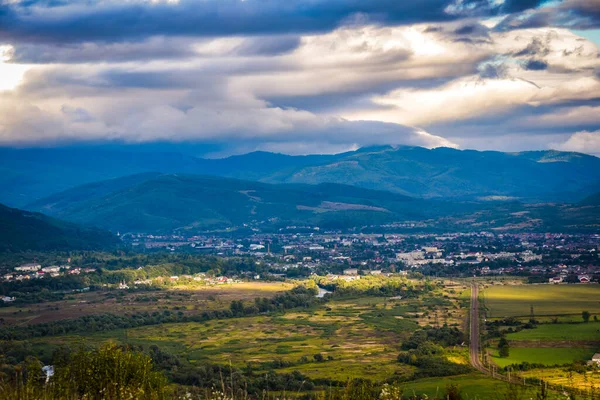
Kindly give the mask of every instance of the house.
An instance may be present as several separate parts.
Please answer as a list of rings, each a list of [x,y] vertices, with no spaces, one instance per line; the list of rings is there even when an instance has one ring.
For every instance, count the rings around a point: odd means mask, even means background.
[[[11,302],[15,301],[15,297],[11,297],[5,296],[0,299],[5,303]]]
[[[582,283],[589,283],[591,280],[589,276],[587,275],[579,275],[578,278],[579,282]]]
[[[343,272],[344,275],[358,275],[358,269],[354,268],[347,268],[349,269],[345,269]]]
[[[48,273],[55,273],[60,271],[60,267],[55,265],[53,266],[45,267],[41,269],[43,272]]]
[[[36,263],[27,263],[29,264],[24,264],[17,267],[15,267],[15,271],[24,272],[33,272],[37,271],[41,269],[41,265]]]
[[[369,275],[381,275],[382,273],[382,271],[380,270],[372,270],[368,272],[371,274]]]
[[[549,283],[551,283],[558,284],[563,282],[563,277],[561,276],[556,276],[554,277],[549,279]]]
[[[587,365],[595,365],[600,367],[600,353],[595,353],[592,357],[590,361],[588,361]]]

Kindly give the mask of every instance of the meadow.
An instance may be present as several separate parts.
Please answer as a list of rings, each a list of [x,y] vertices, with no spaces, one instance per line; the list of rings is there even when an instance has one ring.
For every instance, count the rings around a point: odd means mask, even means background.
[[[499,357],[497,349],[491,352],[492,360],[495,364],[501,367],[505,367],[514,364],[520,364],[526,362],[547,365],[545,366],[566,365],[581,360],[589,360],[596,351],[592,348],[557,348],[547,347],[543,348],[529,347],[517,348],[511,347],[509,357]]]
[[[569,366],[575,363],[584,363],[600,350],[600,322],[596,322],[592,317],[600,313],[600,285],[555,285],[541,284],[539,285],[497,285],[487,286],[482,293],[487,319],[494,320],[509,317],[516,318],[524,323],[529,321],[532,306],[534,311],[534,319],[539,322],[531,329],[522,329],[517,332],[505,333],[510,345],[509,356],[500,358],[494,340],[488,351],[491,361],[501,368],[516,364],[528,363],[545,365],[549,368],[538,368],[518,373],[521,377],[543,379],[552,384],[588,390],[592,384],[600,388],[600,374],[591,372],[581,374],[569,370]],[[588,311],[593,315],[588,323],[583,322],[582,311]],[[505,325],[504,332],[511,327]]]
[[[555,341],[565,341],[569,342],[580,341],[596,341],[600,340],[600,322],[595,322],[591,321],[587,323],[582,322],[574,323],[554,323],[540,324],[534,329],[525,329],[521,331],[507,334],[507,339],[512,342],[525,341],[538,341],[542,342]]]
[[[465,311],[460,305],[460,291],[453,294],[441,293],[418,299],[391,300],[384,297],[361,297],[333,300],[314,308],[283,313],[198,322],[175,323],[147,326],[81,335],[65,335],[41,338],[32,341],[33,348],[47,358],[58,346],[80,342],[95,345],[110,342],[140,346],[147,348],[155,345],[193,364],[206,363],[229,365],[240,368],[272,369],[280,373],[298,371],[312,379],[328,379],[344,382],[349,379],[365,377],[377,381],[383,381],[391,377],[407,377],[415,371],[415,367],[398,363],[396,359],[403,341],[422,325],[441,325],[447,322],[457,325],[464,321]],[[467,364],[468,353],[461,347],[447,353],[452,362]]]
[[[486,310],[486,318],[525,317],[530,317],[531,306],[533,307],[535,316],[580,316],[582,311],[586,310],[593,314],[600,314],[600,285],[595,284],[585,285],[561,285],[539,284],[537,285],[500,285],[486,286],[482,293],[482,297]]]
[[[291,283],[277,282],[240,282],[231,284],[215,285],[179,285],[167,286],[159,290],[139,291],[118,290],[113,288],[104,290],[70,294],[63,300],[32,304],[4,307],[0,307],[0,318],[5,326],[36,324],[86,316],[118,312],[123,313],[150,312],[158,310],[180,310],[190,314],[198,313],[208,310],[218,310],[227,309],[232,300],[252,301],[256,297],[271,297],[277,294],[291,289],[295,285]]]

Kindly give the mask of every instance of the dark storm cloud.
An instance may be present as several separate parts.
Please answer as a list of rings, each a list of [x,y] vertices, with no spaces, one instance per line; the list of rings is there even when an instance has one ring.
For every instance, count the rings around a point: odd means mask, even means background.
[[[161,2],[150,2],[48,1],[30,0],[19,2],[0,2],[0,42],[16,43],[33,42],[67,43],[93,41],[109,42],[133,40],[141,40],[150,36],[200,36],[255,35],[315,32],[329,31],[341,25],[358,21],[393,25],[455,20],[467,16],[499,15],[528,9],[540,5],[538,0],[508,1],[499,6],[488,0],[432,0],[410,1],[386,0],[286,0],[208,0],[204,1],[188,0],[173,3]]]
[[[214,0],[204,1],[182,0],[176,4],[154,3],[103,3],[101,7],[92,2],[81,4],[74,2],[63,3],[50,6],[47,2],[32,1],[25,3],[4,4],[0,9],[0,41],[11,42],[17,41],[38,42],[120,41],[158,35],[183,36],[253,35],[275,33],[315,32],[331,30],[357,15],[372,22],[391,23],[410,23],[430,21],[444,21],[457,18],[445,12],[450,0],[427,0],[416,2],[409,2],[393,0],[318,0],[309,2],[298,0],[285,1],[275,0]]]

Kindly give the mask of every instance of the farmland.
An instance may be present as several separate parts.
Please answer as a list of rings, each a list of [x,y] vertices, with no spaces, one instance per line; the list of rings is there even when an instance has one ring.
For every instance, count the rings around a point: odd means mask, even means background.
[[[487,310],[486,317],[491,318],[518,317],[529,317],[532,306],[536,316],[570,316],[575,315],[580,316],[582,311],[586,310],[594,314],[600,314],[600,285],[520,285],[490,286],[483,291],[483,299]]]
[[[488,287],[482,292],[488,320],[487,324],[488,332],[494,332],[496,338],[488,342],[489,346],[487,350],[491,361],[500,368],[510,368],[514,371],[519,369],[521,365],[535,364],[535,368],[519,372],[520,377],[542,379],[551,384],[588,390],[592,386],[597,388],[600,384],[600,376],[583,366],[600,348],[600,323],[594,318],[600,311],[600,285],[506,285]],[[499,334],[504,336],[509,344],[509,354],[501,357],[497,347]],[[582,311],[589,311],[589,322],[585,322],[582,316]]]

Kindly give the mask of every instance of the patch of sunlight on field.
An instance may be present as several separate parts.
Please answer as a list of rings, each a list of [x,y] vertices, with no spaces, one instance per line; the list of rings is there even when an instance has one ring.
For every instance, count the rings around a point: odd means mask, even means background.
[[[600,393],[600,369],[596,369],[595,371],[587,371],[583,373],[574,372],[559,368],[553,368],[549,369],[534,369],[520,373],[521,376],[542,379],[552,384],[573,387],[581,389],[589,390],[593,384],[595,388],[596,393]]]
[[[600,285],[595,284],[585,285],[576,284],[572,285],[559,285],[542,284],[538,285],[521,285],[490,286],[481,291],[488,318],[498,318],[512,316],[530,316],[530,307],[534,306],[534,315],[555,315],[578,314],[585,310],[595,314],[600,313]]]

